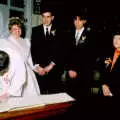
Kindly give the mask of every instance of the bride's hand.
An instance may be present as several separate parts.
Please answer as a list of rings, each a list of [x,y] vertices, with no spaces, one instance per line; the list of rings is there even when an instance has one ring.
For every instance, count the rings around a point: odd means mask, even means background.
[[[45,75],[45,71],[44,68],[40,67],[41,66],[36,66],[34,70],[35,72],[42,76]]]
[[[9,98],[9,94],[7,93],[2,94],[4,95],[0,95],[0,103],[2,103],[6,102]]]

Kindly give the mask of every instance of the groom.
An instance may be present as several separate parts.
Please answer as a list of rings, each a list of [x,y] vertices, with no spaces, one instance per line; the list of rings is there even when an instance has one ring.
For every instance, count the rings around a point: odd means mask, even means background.
[[[59,59],[61,55],[60,44],[59,44],[60,42],[58,38],[60,38],[59,36],[59,32],[54,24],[53,25],[54,16],[50,9],[46,9],[46,8],[41,11],[41,13],[43,22],[41,25],[37,26],[32,29],[31,44],[31,51],[33,62],[36,67],[36,74],[38,81],[39,86],[41,90],[41,93],[45,94],[52,93],[60,92],[62,87],[61,86],[61,75],[62,73],[61,60]]]

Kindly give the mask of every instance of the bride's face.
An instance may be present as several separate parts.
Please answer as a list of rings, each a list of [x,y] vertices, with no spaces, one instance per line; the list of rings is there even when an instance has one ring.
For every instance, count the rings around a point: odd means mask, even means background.
[[[17,25],[13,25],[10,31],[12,35],[16,37],[20,37],[21,35],[21,28]]]

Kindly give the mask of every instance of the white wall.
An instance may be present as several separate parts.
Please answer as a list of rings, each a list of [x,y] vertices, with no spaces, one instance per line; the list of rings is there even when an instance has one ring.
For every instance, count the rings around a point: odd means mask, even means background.
[[[27,30],[26,37],[30,38],[32,33],[31,34],[32,30],[32,27],[38,26],[38,25],[42,24],[42,19],[41,15],[33,14],[33,0],[25,0],[25,7],[26,5],[25,12],[25,17],[27,20],[26,26]]]
[[[25,15],[24,16],[27,21],[26,24],[26,37],[30,39],[31,35],[32,23],[32,0],[25,0],[25,7],[26,5],[25,9],[25,13],[24,11]]]
[[[42,24],[42,16],[40,15],[32,14],[32,27]]]
[[[38,14],[33,14],[33,7],[35,6],[32,6],[32,27],[38,26],[38,25],[42,24],[42,16]],[[42,0],[38,0],[38,3],[39,2],[43,1]],[[34,0],[32,0],[32,1],[33,1]],[[33,4],[32,3],[32,5],[33,5]],[[37,0],[36,0],[36,1],[37,1]]]
[[[27,21],[26,24],[26,37],[30,38],[31,36],[32,27],[42,24],[42,19],[41,15],[33,14],[33,0],[25,0],[25,5],[26,7],[24,9],[12,7],[10,5],[10,1],[8,0],[8,4],[6,5],[0,4],[0,37],[7,37],[9,33],[8,30],[8,23],[9,13],[9,9],[20,10],[20,11],[24,11],[24,16]]]
[[[7,6],[3,5],[0,4],[0,38],[3,37],[1,38],[8,36],[8,32],[9,34],[8,29],[8,20],[9,14],[9,10]]]

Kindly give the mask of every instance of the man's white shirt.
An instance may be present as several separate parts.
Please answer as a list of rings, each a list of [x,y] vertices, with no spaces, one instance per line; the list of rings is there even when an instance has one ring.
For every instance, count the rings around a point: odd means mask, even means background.
[[[85,28],[83,27],[80,29],[75,31],[76,44],[77,45],[82,33],[83,32]]]
[[[52,24],[48,26],[44,25],[43,25],[45,36],[46,34],[46,28],[48,28],[49,35],[51,30]]]

